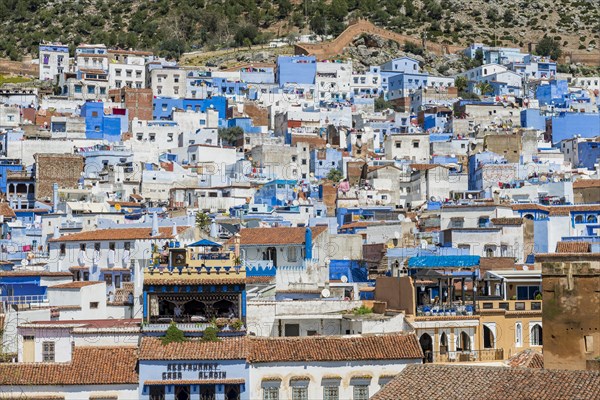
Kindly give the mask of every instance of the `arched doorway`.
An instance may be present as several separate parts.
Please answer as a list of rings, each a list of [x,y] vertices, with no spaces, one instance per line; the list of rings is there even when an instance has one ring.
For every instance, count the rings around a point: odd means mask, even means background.
[[[442,332],[441,336],[440,337],[440,354],[446,354],[448,350],[448,340],[447,336],[445,332]]]
[[[488,326],[484,325],[483,328],[484,349],[491,349],[495,348],[495,340],[494,335],[492,331]]]
[[[530,334],[531,340],[531,345],[534,346],[541,346],[543,345],[542,328],[539,324],[535,324],[532,328]]]
[[[459,344],[458,349],[461,351],[470,351],[471,349],[471,343],[469,335],[466,332],[462,331],[459,337]]]
[[[277,266],[277,251],[275,247],[268,247],[266,250],[266,255],[265,253],[266,260],[270,260],[273,262],[273,266]]]
[[[184,304],[184,314],[188,316],[205,316],[206,314],[206,308],[205,304],[199,301],[194,299]]]
[[[424,354],[424,358],[423,362],[426,363],[432,363],[433,361],[433,342],[432,338],[429,334],[425,333],[418,339]]]
[[[213,307],[216,315],[218,317],[232,318],[236,316],[236,309],[234,303],[230,301],[226,300],[221,300],[214,303]]]

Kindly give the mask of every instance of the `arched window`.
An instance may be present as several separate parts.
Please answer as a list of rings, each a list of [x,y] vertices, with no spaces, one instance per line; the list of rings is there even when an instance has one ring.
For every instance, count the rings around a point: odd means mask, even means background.
[[[534,218],[532,214],[525,214],[524,217],[526,219],[533,220]]]
[[[587,222],[590,223],[597,223],[597,217],[594,215],[589,215],[587,218]]]
[[[575,223],[583,223],[584,221],[583,216],[581,215],[577,215],[575,218]]]
[[[470,351],[471,349],[471,341],[469,335],[465,332],[464,331],[460,333],[459,340],[459,344],[458,348],[463,351]]]
[[[447,336],[445,332],[442,332],[441,336],[440,337],[440,354],[446,354],[448,350],[448,341]]]
[[[495,340],[494,335],[492,331],[488,326],[484,325],[483,329],[484,343],[484,348],[489,349],[493,349],[495,346]]]
[[[515,343],[516,347],[522,347],[522,325],[519,321],[515,326]]]
[[[425,357],[424,360],[425,363],[429,363],[433,362],[433,342],[432,338],[429,334],[425,333],[423,333],[419,339],[419,342],[422,349]]]
[[[539,324],[535,324],[531,329],[530,336],[530,341],[532,346],[542,346],[543,344],[542,332],[542,328]]]

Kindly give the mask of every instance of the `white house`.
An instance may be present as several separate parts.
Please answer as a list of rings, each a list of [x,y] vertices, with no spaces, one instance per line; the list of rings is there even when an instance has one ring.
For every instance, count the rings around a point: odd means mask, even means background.
[[[408,365],[422,363],[422,352],[414,334],[388,334],[368,336],[314,336],[299,338],[249,338],[248,365],[249,363],[250,399],[256,399],[368,399]]]
[[[46,358],[38,362],[0,363],[0,391],[9,398],[42,398],[46,399],[59,398],[67,400],[96,399],[107,399],[128,400],[137,398],[138,376],[136,371],[137,359],[137,346],[74,346],[69,360],[65,362],[53,361],[59,352],[64,354],[65,349],[42,343],[42,353]]]

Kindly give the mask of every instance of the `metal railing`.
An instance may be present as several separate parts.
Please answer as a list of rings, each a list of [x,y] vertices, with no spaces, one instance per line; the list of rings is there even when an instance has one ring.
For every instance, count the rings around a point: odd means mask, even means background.
[[[26,305],[38,303],[44,303],[48,301],[47,296],[45,295],[20,295],[16,296],[0,296],[0,303],[8,305]]]
[[[470,350],[448,351],[424,351],[425,356],[424,361],[427,363],[438,363],[461,362],[470,362],[493,361],[500,361],[504,359],[504,354],[503,349],[485,349],[481,350]]]

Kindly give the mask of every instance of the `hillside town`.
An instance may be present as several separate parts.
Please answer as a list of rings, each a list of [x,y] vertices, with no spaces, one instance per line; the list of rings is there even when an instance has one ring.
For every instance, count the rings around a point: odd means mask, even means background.
[[[148,52],[102,45],[41,42],[34,80],[0,86],[0,399],[278,400],[457,399],[599,399],[600,391],[600,77],[561,72],[556,60],[514,48],[474,44],[455,53],[471,67],[451,75],[434,72],[424,57],[402,51],[382,64],[365,66],[348,57],[323,57],[308,44],[294,55],[278,55],[274,62],[249,62],[232,68],[187,66]]]

